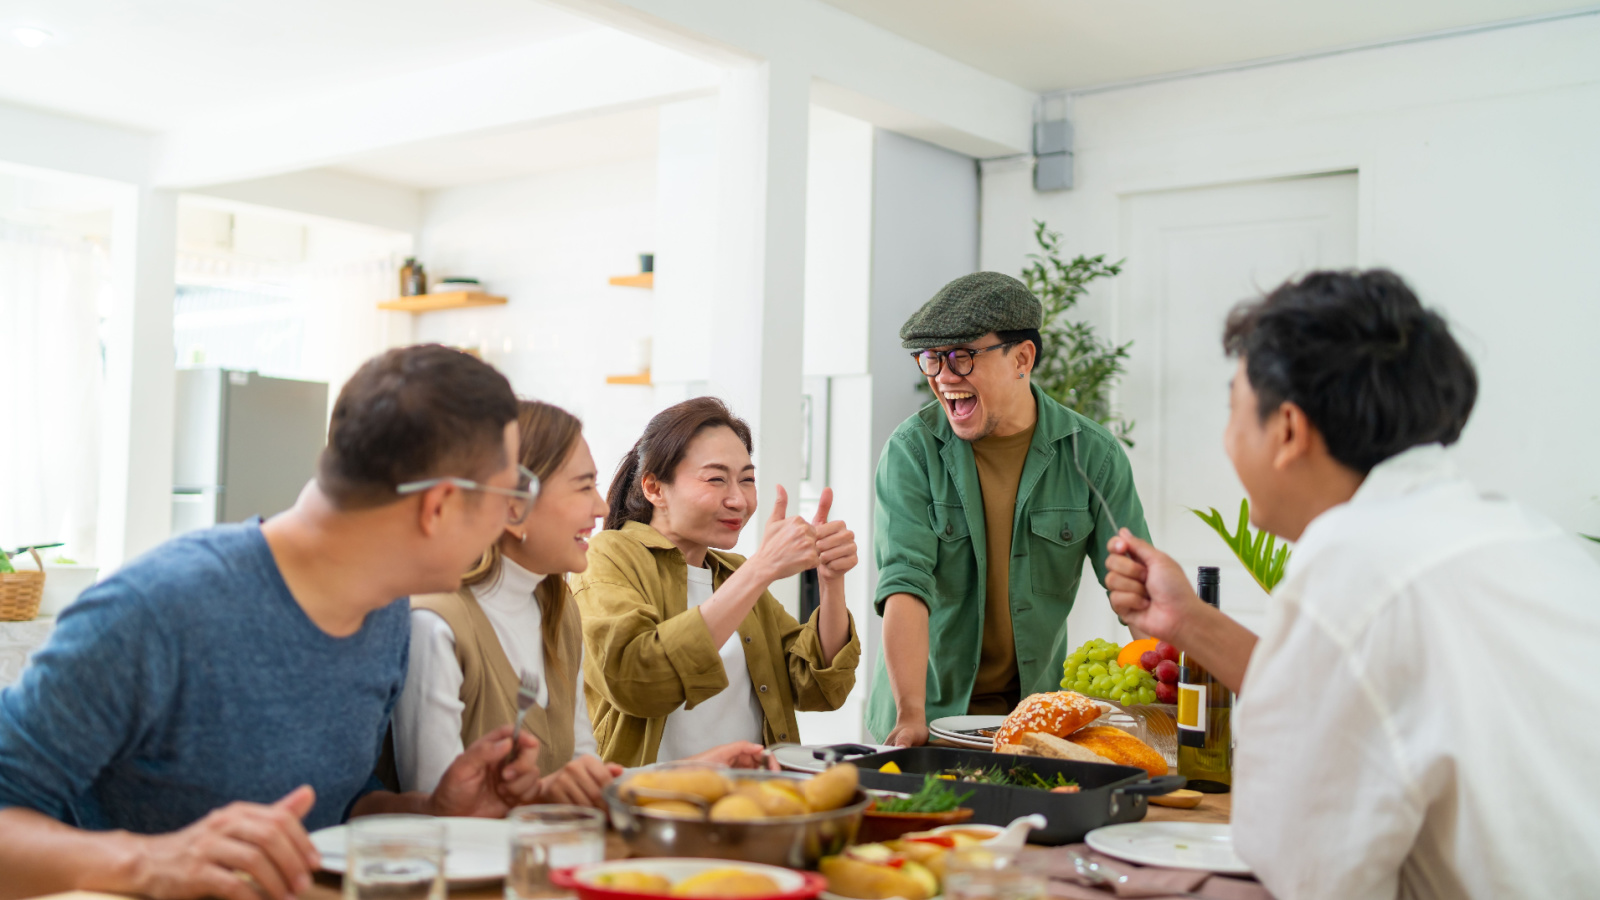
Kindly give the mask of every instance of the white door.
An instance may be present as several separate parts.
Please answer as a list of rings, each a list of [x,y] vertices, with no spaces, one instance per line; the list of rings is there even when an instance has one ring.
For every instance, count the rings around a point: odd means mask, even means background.
[[[1224,356],[1220,338],[1227,313],[1238,302],[1259,297],[1290,277],[1323,268],[1349,268],[1356,264],[1356,174],[1352,173],[1123,196],[1121,209],[1122,245],[1127,262],[1119,286],[1114,325],[1119,341],[1132,340],[1131,361],[1117,397],[1123,413],[1137,423],[1129,456],[1154,541],[1191,572],[1203,564],[1221,567],[1222,607],[1248,626],[1259,627],[1266,597],[1219,537],[1187,510],[1216,507],[1234,528],[1244,493],[1221,444],[1228,411],[1228,384],[1237,363]],[[1079,604],[1101,612],[1102,620],[1076,632],[1084,637],[1119,633],[1103,601]]]

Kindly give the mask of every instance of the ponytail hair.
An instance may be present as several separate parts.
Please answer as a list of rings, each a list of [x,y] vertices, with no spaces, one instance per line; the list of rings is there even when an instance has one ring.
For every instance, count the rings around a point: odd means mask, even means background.
[[[643,492],[642,481],[646,474],[652,475],[661,483],[671,483],[693,439],[701,432],[715,427],[726,427],[733,431],[749,452],[754,449],[748,423],[733,414],[726,404],[714,397],[697,397],[671,406],[654,416],[639,439],[621,461],[612,479],[607,498],[609,510],[604,522],[604,530],[618,530],[630,521],[649,524],[654,514],[654,507]]]

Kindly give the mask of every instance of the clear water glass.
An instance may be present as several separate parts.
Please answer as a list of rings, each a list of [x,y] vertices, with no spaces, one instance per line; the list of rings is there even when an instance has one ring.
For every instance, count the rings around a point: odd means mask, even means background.
[[[553,885],[550,879],[551,870],[604,861],[605,851],[605,818],[601,811],[586,807],[563,805],[535,805],[516,808],[510,815],[510,869],[505,884],[505,900],[553,900],[572,897],[570,890]]]
[[[446,833],[443,821],[429,816],[381,815],[352,819],[347,829],[346,871],[343,881],[343,900],[444,900],[446,893],[445,861],[446,853]]]
[[[944,891],[945,900],[1045,900],[1048,891],[1045,871],[1023,852],[981,847],[972,847],[953,851],[947,858]]]

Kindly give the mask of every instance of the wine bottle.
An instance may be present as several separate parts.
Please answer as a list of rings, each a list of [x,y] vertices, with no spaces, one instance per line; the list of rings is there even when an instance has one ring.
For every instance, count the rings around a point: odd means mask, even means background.
[[[1232,737],[1231,730],[1232,692],[1194,660],[1187,651],[1181,654],[1178,690],[1178,773],[1188,778],[1188,788],[1207,793],[1225,793],[1231,790]],[[1198,594],[1203,601],[1215,607],[1219,606],[1219,570],[1215,567],[1199,567]]]

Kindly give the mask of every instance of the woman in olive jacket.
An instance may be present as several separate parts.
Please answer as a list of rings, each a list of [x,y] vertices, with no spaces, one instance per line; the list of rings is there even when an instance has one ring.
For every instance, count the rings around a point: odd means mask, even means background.
[[[605,529],[591,540],[588,568],[570,579],[574,597],[583,614],[584,674],[590,716],[602,759],[628,767],[686,757],[728,741],[799,742],[795,710],[837,710],[852,688],[861,648],[844,599],[843,577],[858,561],[854,537],[842,521],[827,521],[832,489],[825,490],[815,518],[786,517],[786,496],[781,486],[759,550],[748,560],[729,552],[757,508],[750,429],[717,399],[700,397],[678,404],[656,415],[612,478]],[[802,626],[768,592],[771,582],[817,567],[821,604],[810,620]]]

